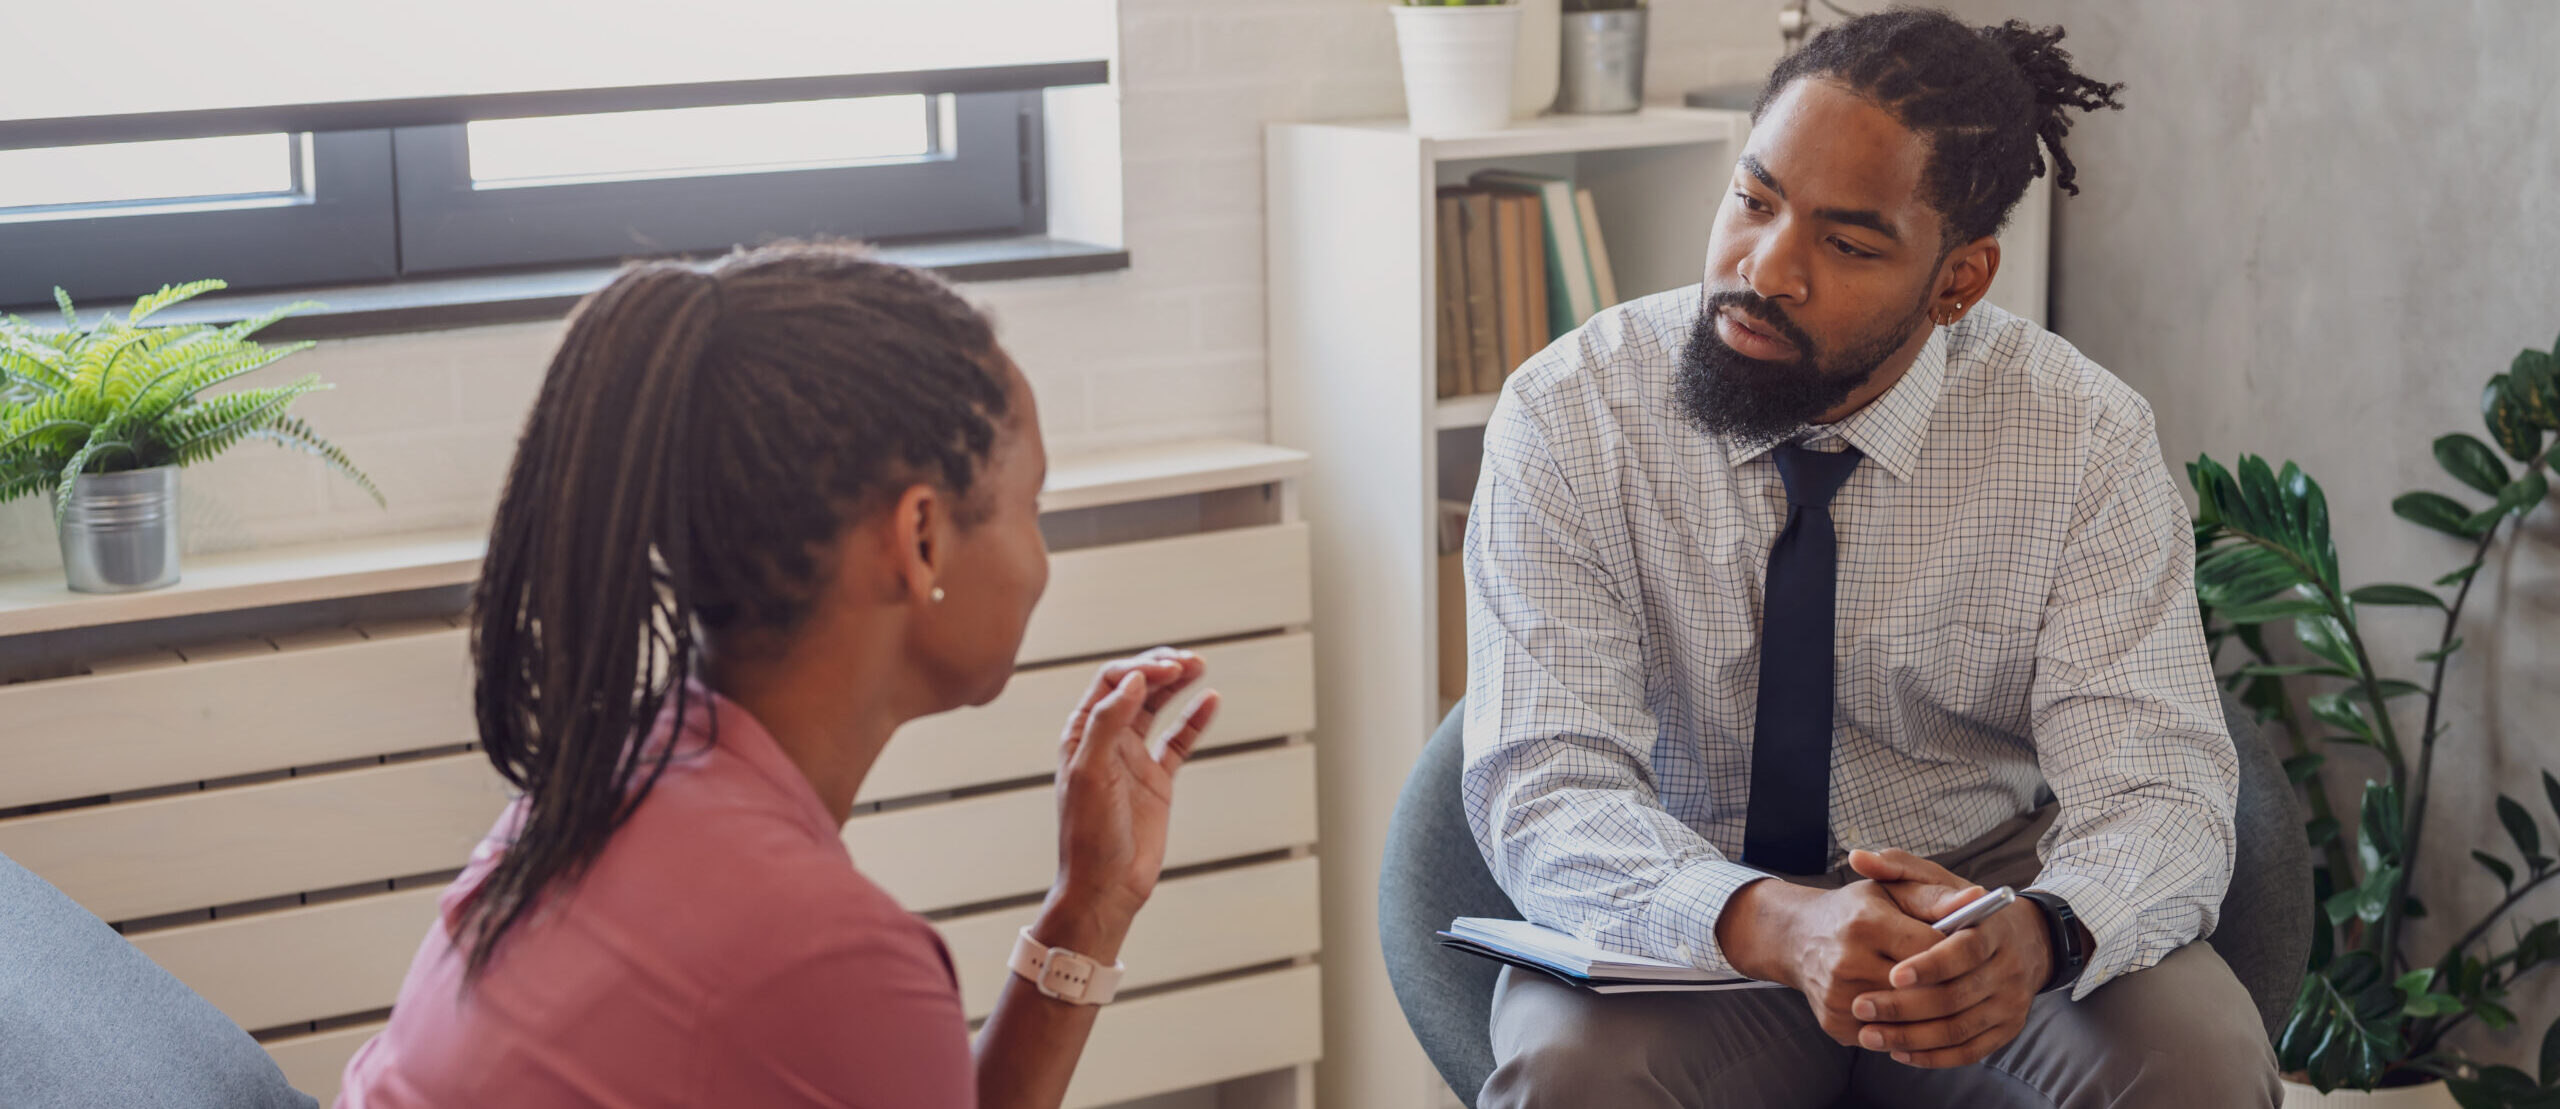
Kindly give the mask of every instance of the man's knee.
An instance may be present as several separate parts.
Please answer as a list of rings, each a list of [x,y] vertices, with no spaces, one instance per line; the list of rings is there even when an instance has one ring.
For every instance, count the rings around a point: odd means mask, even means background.
[[[2013,1073],[2045,1089],[2063,1109],[2081,1105],[2184,1104],[2274,1109],[2281,1095],[2275,1060],[2253,1001],[2215,952],[2198,942],[2173,953],[2158,966],[2117,979],[2057,1013],[2034,1049],[2011,1061]]]
[[[1545,1106],[1711,1107],[1733,1105],[1765,1109],[1828,1105],[1839,1089],[1842,1068],[1832,1056],[1844,1051],[1820,1032],[1796,994],[1782,990],[1600,996],[1524,973],[1508,972],[1495,1004],[1492,1030],[1496,1069],[1479,1099],[1484,1109]]]

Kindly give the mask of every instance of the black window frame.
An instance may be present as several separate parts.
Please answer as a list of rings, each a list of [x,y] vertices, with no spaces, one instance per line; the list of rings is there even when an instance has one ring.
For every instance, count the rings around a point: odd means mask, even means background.
[[[217,275],[241,288],[386,281],[398,277],[398,237],[393,206],[392,131],[381,129],[311,134],[309,185],[296,200],[234,205],[103,205],[86,214],[0,223],[0,304],[47,304],[58,285],[82,302],[140,295],[170,283]]]
[[[437,280],[475,272],[563,266],[650,255],[710,253],[774,238],[819,236],[925,243],[1043,235],[1046,230],[1042,95],[1048,87],[1104,83],[1108,63],[1093,61],[968,69],[219,110],[81,119],[0,120],[0,149],[263,133],[309,134],[313,154],[308,189],[292,202],[156,210],[139,206],[50,219],[0,222],[0,305],[44,305],[58,284],[84,304],[137,295],[169,283],[217,275],[238,291]],[[474,190],[463,129],[472,121],[905,94],[953,96],[956,140],[945,154],[870,164]]]
[[[1046,231],[1045,211],[1037,204],[1042,100],[1037,91],[955,94],[955,143],[946,154],[872,164],[489,189],[476,186],[470,176],[464,124],[397,129],[393,137],[402,276],[594,261],[644,254],[700,253],[765,239],[822,236],[896,240],[1038,234]]]

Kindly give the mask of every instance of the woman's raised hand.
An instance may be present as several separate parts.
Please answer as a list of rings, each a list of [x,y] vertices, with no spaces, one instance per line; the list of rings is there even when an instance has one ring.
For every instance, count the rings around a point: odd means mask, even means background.
[[[1149,756],[1147,738],[1161,713],[1205,674],[1205,663],[1192,652],[1164,647],[1103,665],[1062,731],[1057,786],[1059,826],[1059,872],[1050,897],[1052,915],[1079,918],[1075,932],[1109,932],[1107,953],[1046,936],[1042,940],[1104,959],[1116,958],[1117,939],[1152,892],[1164,861],[1174,775],[1218,710],[1218,697],[1213,691],[1200,698],[1157,756]]]

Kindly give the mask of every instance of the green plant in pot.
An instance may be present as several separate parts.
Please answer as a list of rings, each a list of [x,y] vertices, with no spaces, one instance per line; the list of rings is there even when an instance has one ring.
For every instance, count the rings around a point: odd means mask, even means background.
[[[205,396],[206,391],[313,346],[307,342],[264,347],[250,337],[309,302],[298,303],[229,325],[144,326],[154,313],[225,284],[211,279],[167,287],[138,299],[122,318],[108,312],[84,328],[68,296],[56,289],[62,324],[49,329],[12,316],[0,317],[0,503],[35,493],[50,494],[70,587],[83,592],[120,592],[166,586],[178,580],[177,471],[247,440],[262,439],[312,454],[381,501],[379,490],[342,452],[289,412],[296,399],[325,387],[314,375],[285,384]]]
[[[2433,454],[2449,475],[2488,501],[2479,505],[2431,491],[2408,492],[2391,502],[2395,515],[2449,537],[2463,558],[2428,588],[2405,584],[2344,585],[2321,486],[2290,461],[2278,469],[2244,454],[2235,470],[2203,456],[2187,468],[2197,495],[2197,589],[2226,683],[2292,744],[2286,767],[2307,796],[2318,905],[2310,966],[2276,1046],[2282,1068],[2319,1089],[2377,1090],[2437,1081],[2461,1107],[2560,1107],[2560,1021],[2543,1034],[2537,1072],[2474,1062],[2447,1044],[2447,1034],[2475,1021],[2496,1030],[2517,1022],[2506,1001],[2521,978],[2560,961],[2560,920],[2518,920],[2512,910],[2530,892],[2560,876],[2544,844],[2538,808],[2560,815],[2560,780],[2543,771],[2539,798],[2498,797],[2496,810],[2514,851],[2425,852],[2423,836],[2438,749],[2448,730],[2444,677],[2463,647],[2458,624],[2494,545],[2550,494],[2548,431],[2560,431],[2560,367],[2552,352],[2526,350],[2485,387],[2482,410],[2490,442],[2459,432],[2436,439]],[[2428,912],[2410,889],[2420,867],[2474,864],[2501,891],[2493,906],[2440,951],[2413,951],[2406,923]],[[2375,660],[2360,616],[2378,606],[2417,607],[2440,622],[2431,647],[2414,659],[2422,682],[2392,676]],[[2327,753],[2346,746],[2375,752],[2384,774],[2366,782],[2353,812],[2334,811],[2326,787]],[[2287,631],[2302,653],[2280,660],[2273,628]]]

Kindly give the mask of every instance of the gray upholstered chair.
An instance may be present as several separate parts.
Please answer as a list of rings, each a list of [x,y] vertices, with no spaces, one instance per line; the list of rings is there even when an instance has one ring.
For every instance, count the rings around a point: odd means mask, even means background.
[[[79,904],[5,856],[0,856],[0,1105],[16,1109],[85,1109],[94,1105],[173,1109],[312,1109],[313,1099],[292,1089],[273,1061],[243,1030]]]
[[[1494,1065],[1489,1040],[1489,1011],[1498,964],[1437,946],[1432,934],[1457,916],[1517,917],[1519,913],[1486,869],[1464,817],[1460,786],[1463,703],[1450,713],[1426,746],[1402,791],[1388,835],[1380,886],[1381,941],[1391,982],[1412,1030],[1443,1077],[1470,1107]],[[2302,830],[2305,816],[2277,758],[2240,706],[2226,699],[2223,708],[2241,760],[2234,880],[2223,902],[2218,930],[2210,939],[2254,999],[2272,1036],[2293,997],[2306,963],[2312,917],[2310,861]]]

